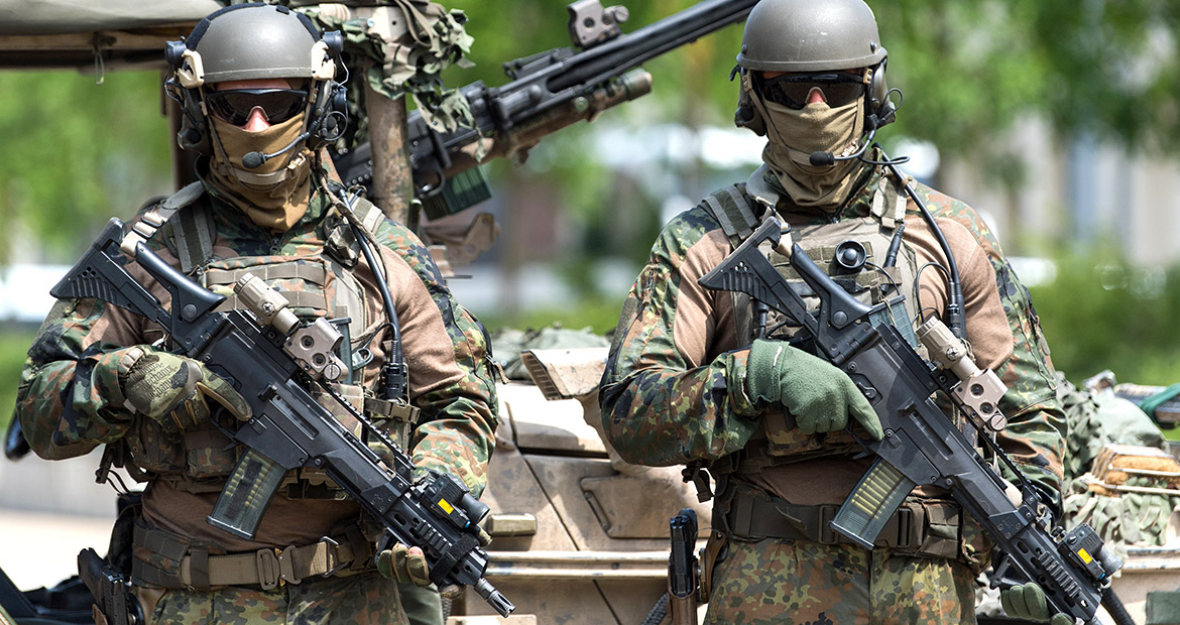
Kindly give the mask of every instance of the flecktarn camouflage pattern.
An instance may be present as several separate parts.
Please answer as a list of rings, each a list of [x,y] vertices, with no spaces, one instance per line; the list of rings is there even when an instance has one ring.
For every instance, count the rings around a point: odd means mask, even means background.
[[[734,313],[720,302],[726,297],[702,293],[694,282],[733,249],[717,220],[703,204],[674,218],[659,236],[624,305],[604,375],[602,391],[603,424],[609,438],[626,460],[647,465],[671,465],[697,461],[717,464],[753,444],[765,445],[763,411],[746,396],[743,386],[748,349],[741,345],[714,345],[701,338],[720,336]],[[868,551],[854,547],[772,539],[752,543],[730,539],[714,573],[708,623],[849,623],[873,613],[874,622],[974,622],[975,567],[958,560],[893,556],[884,547]],[[1064,416],[1057,395],[1055,374],[1034,308],[987,226],[970,206],[918,184],[918,192],[936,218],[961,224],[983,251],[994,272],[996,289],[1013,342],[1011,353],[996,369],[1009,388],[1000,405],[1010,424],[998,439],[1026,476],[1057,493],[1062,476]],[[866,167],[857,190],[837,215],[792,213],[792,225],[822,224],[871,216],[873,195],[883,173]],[[818,458],[825,453],[847,453],[847,448],[825,446],[823,441],[796,440],[790,447],[801,451],[800,461]],[[960,540],[974,539],[978,530],[969,522],[962,524]],[[695,362],[687,359],[681,341],[691,341]],[[907,217],[920,214],[910,201]],[[700,251],[710,247],[722,250],[709,255]],[[901,292],[910,295],[910,285],[902,285]]]
[[[714,570],[718,580],[711,593],[706,623],[713,625],[834,625],[842,623],[870,623],[885,625],[974,623],[974,599],[975,577],[967,564],[895,555],[887,549],[866,550],[852,545],[826,545],[802,541],[795,542],[764,539],[757,542],[730,541],[727,546],[728,554]]]
[[[148,623],[163,625],[214,625],[228,623],[310,623],[333,625],[404,623],[408,621],[390,581],[375,571],[365,573],[312,580],[296,585],[284,585],[271,590],[231,587],[209,592],[196,592],[178,589],[168,591],[161,597],[150,615],[145,615]]]
[[[163,480],[181,493],[216,493],[242,451],[228,446],[211,424],[148,418],[129,412],[118,366],[128,347],[151,343],[164,338],[158,327],[123,310],[96,300],[58,301],[30,350],[18,392],[18,415],[31,446],[42,458],[74,458],[102,444],[124,443],[124,459],[153,481]],[[386,219],[374,229],[390,277],[410,371],[410,402],[422,412],[417,424],[399,423],[379,413],[369,416],[408,444],[408,451],[420,471],[434,470],[457,475],[477,497],[483,490],[497,417],[488,338],[482,326],[454,300],[429,254],[412,233]],[[217,282],[217,276],[243,270],[264,273],[268,284],[291,296],[293,309],[302,316],[353,317],[357,331],[350,336],[353,350],[365,345],[374,355],[371,361],[355,363],[356,405],[365,406],[361,396],[374,397],[379,367],[388,350],[384,313],[367,264],[350,263],[325,253],[325,242],[341,221],[322,193],[313,194],[306,214],[293,228],[280,234],[264,231],[209,191],[185,211],[205,203],[214,224],[213,259],[192,272],[199,281]],[[260,591],[232,587],[208,593],[172,587],[157,605],[158,622],[269,622],[286,618],[311,622],[364,622],[406,622],[393,581],[379,575],[371,564],[361,572]],[[177,264],[177,251],[167,229],[148,242],[164,259]],[[165,301],[166,295],[132,263],[131,271]],[[307,503],[323,518],[332,503],[330,493],[327,501]],[[136,547],[136,559],[146,562],[154,556]],[[266,522],[256,540],[265,541]],[[403,437],[396,429],[410,427]]]

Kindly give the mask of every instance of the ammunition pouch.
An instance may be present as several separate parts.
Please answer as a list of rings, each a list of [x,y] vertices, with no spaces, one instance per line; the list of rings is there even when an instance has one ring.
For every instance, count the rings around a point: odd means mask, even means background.
[[[134,532],[135,557],[132,564],[132,580],[137,585],[147,585],[164,588],[204,591],[227,586],[250,586],[269,590],[284,584],[298,584],[313,577],[328,577],[366,570],[373,567],[374,543],[357,525],[350,526],[336,538],[325,537],[314,544],[234,553],[219,553],[211,546],[163,530],[150,528],[140,521]]]
[[[801,540],[828,545],[854,543],[830,528],[830,524],[840,505],[795,505],[773,496],[759,489],[739,484],[719,499],[714,511],[715,523],[720,520],[720,528],[730,539],[752,541],[768,538],[793,541]],[[973,564],[962,548],[962,525],[966,516],[957,504],[943,500],[920,501],[907,500],[893,515],[875,542],[875,547],[891,549],[895,555],[956,560],[969,564]]]

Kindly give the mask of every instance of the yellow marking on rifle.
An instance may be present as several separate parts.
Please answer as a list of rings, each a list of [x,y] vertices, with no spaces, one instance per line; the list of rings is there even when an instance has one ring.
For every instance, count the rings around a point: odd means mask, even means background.
[[[448,515],[452,513],[455,509],[444,499],[440,499],[438,504]]]
[[[1078,550],[1078,554],[1086,565],[1092,562],[1092,558],[1088,552],[1084,548]]]
[[[889,465],[881,464],[871,471],[860,488],[856,492],[852,503],[870,516],[879,511],[882,506],[899,481],[900,474]]]

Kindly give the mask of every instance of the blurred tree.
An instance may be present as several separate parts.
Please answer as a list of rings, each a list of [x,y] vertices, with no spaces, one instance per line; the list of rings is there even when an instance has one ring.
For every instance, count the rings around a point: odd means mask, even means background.
[[[67,262],[88,239],[91,231],[111,216],[129,217],[150,194],[168,193],[170,164],[168,123],[161,113],[160,75],[155,72],[110,72],[99,85],[92,75],[72,71],[0,72],[0,137],[4,137],[0,155],[0,217],[5,225],[0,236],[0,263],[7,261],[13,235],[23,230],[11,227],[19,222],[48,246],[48,255],[58,262]]]
[[[889,132],[931,141],[949,153],[973,152],[1003,131],[1022,113],[1045,113],[1062,133],[1089,129],[1134,145],[1180,151],[1180,3],[1163,0],[1043,0],[1039,2],[1005,0],[959,3],[936,0],[869,1],[877,16],[882,39],[890,53],[889,83],[906,94],[897,127]],[[470,56],[479,66],[471,70],[450,69],[447,80],[456,84],[481,79],[492,85],[506,83],[501,62],[553,47],[568,45],[565,11],[553,0],[503,0],[494,4],[475,0],[451,0],[447,6],[465,10],[470,18],[467,28],[477,41]],[[647,64],[656,80],[653,96],[668,119],[730,124],[737,88],[727,80],[740,44],[741,27],[734,26]],[[628,32],[694,4],[691,0],[657,0],[628,3],[631,16],[623,28]]]
[[[1081,130],[1118,139],[1127,145],[1180,153],[1180,62],[1176,53],[1180,32],[1180,3],[1168,0],[986,0],[970,3],[935,0],[871,0],[890,56],[889,84],[906,93],[896,125],[882,134],[883,140],[903,136],[932,141],[947,155],[965,154],[1010,185],[1020,182],[1020,168],[997,140],[1022,114],[1043,114],[1064,135]],[[0,154],[0,218],[10,225],[17,214],[41,237],[59,248],[73,246],[110,214],[126,215],[148,195],[166,192],[169,132],[159,106],[159,75],[146,72],[111,72],[104,85],[96,86],[88,73],[56,72],[0,72],[0,132],[5,144]],[[734,26],[647,63],[656,85],[644,102],[622,106],[638,125],[672,121],[690,126],[730,124],[737,88],[729,79],[742,30]],[[449,68],[443,78],[455,86],[481,80],[492,86],[508,82],[502,71],[503,62],[568,44],[564,3],[553,0],[446,0],[445,6],[466,10],[475,44],[470,55],[477,68]],[[610,180],[600,175],[593,184],[571,182],[588,176],[583,147],[574,140],[555,145],[563,165],[552,173],[563,188],[578,189],[566,209],[598,216]],[[631,16],[624,29],[629,32],[694,4],[691,0],[654,0],[628,3]],[[705,191],[699,167],[685,171],[685,194],[694,197]],[[0,235],[0,263],[8,248]]]

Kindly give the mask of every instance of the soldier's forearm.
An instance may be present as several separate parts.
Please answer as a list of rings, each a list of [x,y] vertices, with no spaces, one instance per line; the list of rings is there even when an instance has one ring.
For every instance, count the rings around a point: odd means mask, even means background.
[[[743,448],[760,424],[746,415],[757,413],[741,392],[734,392],[730,379],[738,379],[732,374],[737,356],[727,353],[709,366],[679,372],[666,370],[641,372],[610,388],[603,390],[603,426],[612,444],[625,460],[643,465],[666,466],[696,460],[720,458]]]
[[[122,437],[130,426],[132,415],[120,406],[112,404],[103,384],[85,370],[80,372],[74,361],[59,361],[35,369],[27,367],[18,392],[16,412],[29,445],[38,456],[48,459],[64,459],[86,454],[100,444],[111,442]]]

